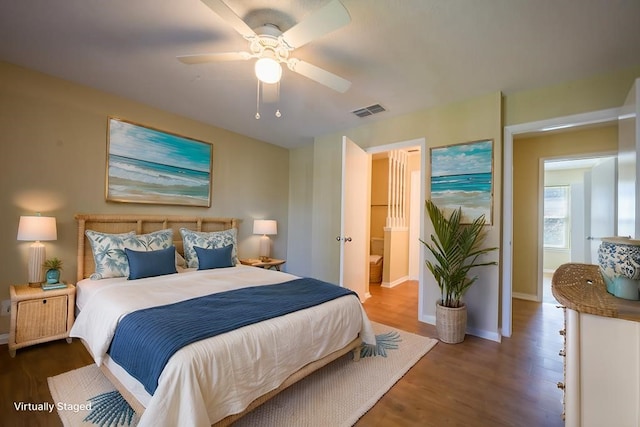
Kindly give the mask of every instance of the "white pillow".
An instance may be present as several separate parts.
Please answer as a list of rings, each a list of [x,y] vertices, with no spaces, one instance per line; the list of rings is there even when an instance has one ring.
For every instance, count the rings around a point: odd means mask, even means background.
[[[207,249],[222,248],[229,245],[233,245],[231,256],[233,265],[237,265],[237,231],[235,228],[222,231],[210,232],[198,232],[184,228],[180,228],[180,232],[182,236],[183,240],[184,255],[186,262],[188,268],[198,268],[198,258],[194,248],[195,246]]]

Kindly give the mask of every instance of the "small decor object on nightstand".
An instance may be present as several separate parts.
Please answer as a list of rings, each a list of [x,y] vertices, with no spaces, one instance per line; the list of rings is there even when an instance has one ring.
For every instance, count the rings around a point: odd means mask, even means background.
[[[60,271],[62,268],[62,261],[56,257],[47,260],[43,264],[43,266],[46,270],[46,284],[58,284],[60,277]]]

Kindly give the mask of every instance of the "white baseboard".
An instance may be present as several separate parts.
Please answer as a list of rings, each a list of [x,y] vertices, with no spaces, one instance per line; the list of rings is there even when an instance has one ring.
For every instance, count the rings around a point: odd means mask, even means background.
[[[497,342],[501,342],[501,334],[497,332],[494,332],[483,330],[471,328],[467,328],[467,334],[476,336],[482,338]]]
[[[8,344],[9,334],[7,333],[3,334],[0,334],[0,345],[4,344]]]
[[[479,329],[471,328],[467,328],[466,333],[470,335],[476,336],[480,338],[486,339],[497,342],[501,342],[501,334],[497,332],[493,332]],[[437,324],[436,323],[435,315],[422,315],[418,318],[421,322],[433,325]]]
[[[518,299],[527,300],[536,302],[540,302],[539,301],[536,295],[521,293],[514,292],[513,294],[512,292],[512,297]]]
[[[404,276],[392,282],[384,282],[384,280],[381,284],[382,287],[388,288],[392,288],[409,280],[410,280],[408,276]]]

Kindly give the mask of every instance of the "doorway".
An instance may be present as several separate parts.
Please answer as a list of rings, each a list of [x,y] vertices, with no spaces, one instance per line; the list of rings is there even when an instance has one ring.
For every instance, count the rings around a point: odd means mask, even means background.
[[[383,276],[378,284],[370,283],[375,286],[391,287],[409,280],[414,280],[418,282],[418,319],[422,321],[423,269],[419,267],[424,265],[424,252],[420,250],[419,238],[423,235],[424,225],[424,204],[426,187],[425,168],[426,141],[422,139],[412,140],[373,147],[366,150],[372,157],[372,172],[375,168],[373,162],[388,157],[390,152],[401,151],[405,153],[408,159],[408,165],[404,180],[401,199],[405,210],[405,223],[399,223],[394,220],[387,222],[389,179],[376,179],[372,173],[372,179],[371,216],[368,220],[371,224],[371,238],[381,239],[384,243],[383,264]],[[403,242],[396,246],[391,240],[394,232],[405,233],[404,241],[396,239],[395,242]],[[373,195],[376,185],[386,187],[382,197]],[[385,166],[380,166],[382,175],[389,173],[385,162],[379,162]]]
[[[503,170],[503,228],[502,247],[505,248],[502,255],[502,302],[501,335],[510,338],[512,331],[512,314],[513,282],[513,238],[514,180],[513,172],[514,156],[514,138],[531,133],[547,131],[553,128],[566,128],[614,121],[618,119],[619,108],[609,109],[540,121],[507,126],[504,128],[503,149],[503,162],[505,166]]]
[[[539,299],[544,303],[557,304],[550,287],[552,275],[559,266],[566,263],[598,263],[591,247],[593,242],[599,243],[599,237],[615,235],[616,177],[616,156],[605,155],[590,157],[552,158],[543,160],[543,181],[541,191],[543,208],[539,220],[541,234],[539,240],[542,244],[540,251],[542,259],[542,270],[538,276],[540,280],[538,288]]]

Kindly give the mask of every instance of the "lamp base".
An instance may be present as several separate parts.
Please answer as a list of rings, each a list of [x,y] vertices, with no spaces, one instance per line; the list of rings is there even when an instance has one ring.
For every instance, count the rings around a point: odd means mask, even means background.
[[[268,261],[270,258],[270,248],[271,242],[269,237],[265,235],[264,235],[260,238],[259,247],[259,257],[261,261]]]
[[[37,240],[29,247],[28,258],[28,282],[30,286],[35,287],[39,286],[44,280],[44,273],[43,264],[46,258],[46,253],[45,246]]]

